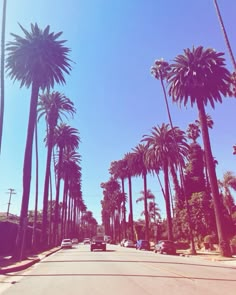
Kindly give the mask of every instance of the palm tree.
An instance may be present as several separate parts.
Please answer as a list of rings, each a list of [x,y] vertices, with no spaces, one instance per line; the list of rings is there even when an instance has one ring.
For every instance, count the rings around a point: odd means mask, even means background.
[[[127,195],[125,193],[124,181],[127,176],[127,164],[125,160],[123,159],[118,161],[113,161],[109,170],[110,174],[116,179],[118,178],[121,180],[122,190],[123,196]],[[123,237],[126,237],[126,197],[124,197],[124,200],[122,206],[122,221]]]
[[[157,212],[157,207],[153,205],[157,203],[154,202],[155,198],[154,194],[152,193],[150,189],[147,189],[146,193],[145,195],[145,191],[140,191],[141,195],[136,201],[136,203],[139,203],[141,201],[147,202],[147,212],[145,212],[145,207],[144,209],[141,213],[142,216],[143,214],[146,218],[146,215],[144,214],[148,213],[148,226],[150,229],[150,220],[155,217]],[[148,203],[148,200],[152,200],[150,201]]]
[[[147,148],[144,144],[140,144],[133,149],[132,148],[134,155],[134,174],[137,175],[141,175],[143,179],[144,183],[144,201],[145,221],[145,239],[148,240],[149,240],[149,225],[147,196],[147,175],[148,171],[147,166],[145,161],[145,157],[147,149]]]
[[[75,149],[78,148],[80,140],[79,134],[77,129],[71,127],[64,123],[61,123],[60,125],[56,127],[54,135],[55,144],[57,145],[58,151],[58,165],[57,174],[56,193],[55,212],[54,233],[54,242],[55,246],[58,242],[58,234],[59,214],[59,202],[60,186],[60,182],[62,178],[62,171],[63,155],[66,150],[70,151]]]
[[[15,256],[19,258],[23,252],[23,229],[27,223],[27,216],[29,200],[31,178],[32,160],[32,150],[34,131],[37,114],[37,110],[38,96],[40,88],[43,90],[53,87],[55,82],[62,84],[65,84],[64,72],[68,74],[71,70],[70,61],[67,56],[69,51],[67,47],[63,46],[64,40],[56,40],[61,36],[62,32],[56,33],[50,33],[50,27],[48,26],[43,30],[40,29],[37,24],[31,24],[31,33],[19,25],[25,35],[24,38],[15,34],[10,34],[14,37],[14,41],[8,42],[6,49],[8,53],[6,61],[6,69],[11,79],[20,81],[20,87],[26,86],[28,89],[31,85],[31,96],[26,145],[25,149],[23,173],[23,192],[21,208],[19,231],[16,243],[16,251]]]
[[[117,216],[119,221],[119,216],[121,204],[123,201],[123,195],[120,190],[120,185],[118,181],[115,178],[111,177],[108,182],[102,183],[100,185],[103,190],[104,200],[102,204],[103,204],[103,209],[107,210],[106,214],[107,220],[105,224],[106,224],[106,228],[105,229],[109,235],[110,230],[112,233],[112,239],[116,241],[117,235],[116,236],[117,230],[116,229],[117,221],[116,223]],[[109,220],[111,222],[108,222],[108,218]]]
[[[222,102],[222,95],[225,96],[228,91],[228,86],[231,80],[230,72],[225,67],[223,53],[218,53],[209,48],[205,49],[201,46],[191,49],[185,49],[183,55],[178,55],[175,59],[168,76],[169,88],[169,94],[172,98],[174,102],[182,103],[186,105],[190,99],[191,106],[196,103],[198,108],[202,134],[206,158],[206,162],[208,170],[212,192],[217,225],[218,235],[220,243],[221,254],[224,256],[230,256],[230,250],[229,245],[226,239],[223,227],[220,205],[219,200],[220,201],[214,162],[212,154],[205,110],[205,106],[209,101],[213,109],[215,102]]]
[[[42,241],[42,245],[46,246],[48,245],[47,232],[48,202],[49,184],[50,174],[51,160],[52,156],[53,144],[54,131],[59,119],[62,120],[62,116],[69,114],[73,115],[75,112],[74,104],[65,95],[58,92],[54,92],[50,93],[46,93],[39,96],[38,109],[39,119],[44,115],[47,125],[47,157],[45,178],[44,185],[43,210],[42,236],[41,239]]]
[[[130,240],[134,240],[134,231],[133,214],[133,210],[132,191],[132,176],[134,176],[134,171],[135,167],[134,160],[134,154],[130,152],[124,155],[124,161],[126,162],[128,183],[129,191],[129,210],[130,208],[129,217],[131,234]]]
[[[162,59],[155,61],[154,66],[152,66],[151,70],[151,74],[158,80],[160,80],[164,96],[164,98],[168,115],[170,125],[172,129],[174,129],[173,122],[172,120],[168,102],[166,90],[164,83],[164,80],[166,80],[168,76],[168,74],[171,69],[169,63],[165,61]],[[180,198],[180,195],[184,195],[183,196],[184,201],[185,199],[187,212],[188,220],[189,233],[191,244],[191,254],[196,254],[196,253],[193,236],[192,233],[192,227],[190,217],[189,206],[187,201],[185,188],[184,181],[184,177],[183,168],[181,164],[179,164],[180,176],[180,180],[182,185],[182,189],[180,189],[180,187],[178,183],[177,179],[178,178],[173,175],[176,193],[177,197]],[[177,150],[177,144],[175,143],[174,143],[176,147]],[[174,174],[174,169],[171,169]],[[177,157],[179,156],[178,154]]]
[[[232,188],[235,192],[236,190],[236,177],[232,171],[228,171],[224,173],[223,178],[222,180],[218,180],[218,183],[222,191],[223,199],[224,204],[227,210],[229,215],[231,215],[235,206],[234,199],[232,195],[231,190]]]
[[[5,91],[4,75],[5,71],[5,37],[6,17],[6,10],[7,0],[4,0],[3,3],[2,25],[1,44],[1,72],[0,87],[1,91],[0,96],[1,94],[0,103],[0,151],[1,153],[2,139],[3,127],[4,111]]]
[[[76,186],[76,191],[77,193],[78,184],[80,183],[81,175],[81,169],[80,165],[81,157],[75,150],[70,150],[66,149],[63,153],[63,157],[61,165],[61,174],[64,181],[63,205],[62,216],[62,224],[61,229],[62,237],[64,232],[68,233],[68,224],[66,224],[67,216],[67,211],[68,195],[72,201],[73,197],[75,200],[75,194],[74,196],[72,192]],[[58,156],[57,154],[56,167],[56,171],[58,170],[59,166],[58,160]]]
[[[176,127],[174,129],[170,128],[169,124],[164,124],[164,123],[160,126],[156,126],[152,128],[151,135],[144,135],[142,141],[146,142],[147,145],[146,160],[150,164],[152,169],[156,166],[161,168],[164,174],[164,182],[165,186],[164,193],[166,208],[167,219],[168,233],[168,239],[171,240],[173,239],[172,226],[172,222],[170,201],[169,174],[169,170],[173,164],[176,168],[180,163],[183,167],[184,163],[184,159],[186,156],[188,151],[188,147],[185,136],[183,131]]]
[[[146,194],[146,199],[149,200],[154,200],[155,198],[154,194],[152,193],[150,189],[147,189]],[[140,203],[138,202],[143,201],[145,200],[145,193],[146,192],[142,191],[140,193],[141,195],[140,196],[136,201],[136,203]]]

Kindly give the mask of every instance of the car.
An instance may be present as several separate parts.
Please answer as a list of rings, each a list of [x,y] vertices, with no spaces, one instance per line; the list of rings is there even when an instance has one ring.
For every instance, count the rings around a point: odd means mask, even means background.
[[[72,244],[78,244],[78,242],[79,242],[77,238],[73,238],[72,240]]]
[[[106,242],[104,241],[104,237],[100,236],[95,236],[97,237],[93,237],[90,244],[90,251],[99,250],[106,251]]]
[[[148,250],[149,252],[150,248],[150,244],[149,241],[145,240],[138,240],[136,244],[136,249],[139,250]]]
[[[61,243],[61,248],[65,249],[66,248],[72,248],[72,240],[67,238],[68,239],[63,239]]]
[[[155,253],[159,252],[157,253],[163,254],[163,253],[175,255],[176,253],[176,247],[173,241],[167,240],[160,240],[155,246],[154,251]]]
[[[124,243],[124,247],[131,248],[135,247],[135,243],[131,240],[126,240]]]
[[[108,244],[110,244],[112,241],[111,236],[105,235],[104,237],[104,241]]]
[[[128,240],[126,239],[122,239],[120,243],[120,246],[124,247],[124,243]]]
[[[83,244],[90,244],[91,242],[90,238],[86,238],[83,240]]]

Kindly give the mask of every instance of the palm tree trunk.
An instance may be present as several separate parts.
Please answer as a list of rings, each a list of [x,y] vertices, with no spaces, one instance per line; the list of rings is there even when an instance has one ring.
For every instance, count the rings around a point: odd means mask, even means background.
[[[47,234],[48,226],[48,201],[49,189],[50,171],[52,154],[53,144],[52,142],[53,132],[52,128],[49,125],[48,143],[47,160],[46,165],[46,169],[44,185],[44,189],[43,206],[43,211],[42,230],[42,246],[47,248],[48,244],[48,232]]]
[[[199,118],[201,126],[203,142],[206,158],[206,163],[209,175],[210,184],[212,193],[214,208],[215,215],[219,242],[220,251],[222,256],[226,257],[230,257],[231,253],[228,241],[226,240],[226,236],[224,231],[223,220],[222,218],[223,216],[220,203],[220,198],[217,179],[211,148],[207,123],[205,111],[203,101],[199,100],[198,99],[197,104],[199,112]]]
[[[165,186],[165,202],[166,206],[167,222],[168,240],[173,240],[172,225],[171,208],[170,203],[169,186],[168,168],[167,164],[165,164],[163,169],[164,173],[165,182],[164,180]]]
[[[121,211],[122,209],[122,214],[121,214],[123,221],[122,219],[123,231],[123,237],[126,237],[126,202],[124,199],[122,207]],[[124,178],[121,179],[122,185],[122,192],[125,198],[124,180]]]
[[[145,172],[143,176],[144,182],[144,204],[145,220],[145,239],[149,241],[149,217],[148,212],[147,195],[147,175]]]
[[[7,1],[5,0],[3,2],[2,27],[1,46],[1,75],[0,86],[1,90],[0,109],[0,154],[1,152],[2,139],[3,127],[4,107],[5,95],[5,85],[4,81],[5,65],[5,38],[6,20],[6,9]]]
[[[217,1],[218,0],[213,0],[215,5],[216,10],[219,20],[223,33],[225,39],[226,45],[229,51],[230,56],[235,72],[236,70],[236,63],[231,47],[226,30],[224,24],[220,11]]]
[[[39,90],[38,82],[33,82],[32,89],[30,105],[30,110],[28,124],[26,144],[24,157],[23,174],[23,191],[21,207],[20,219],[18,232],[16,242],[16,247],[14,257],[21,260],[24,255],[25,251],[25,234],[27,229],[28,213],[28,209],[30,193],[31,176],[32,166],[32,152],[34,132],[35,125],[37,114],[37,106]]]
[[[63,151],[60,147],[59,153],[58,170],[57,176],[56,189],[55,209],[55,214],[54,231],[54,239],[53,244],[56,245],[58,244],[58,234],[59,216],[59,199],[60,189],[61,171],[61,167]]]
[[[35,166],[36,179],[35,182],[35,202],[34,217],[33,230],[32,239],[32,243],[33,249],[36,249],[37,244],[36,239],[36,234],[37,222],[38,204],[38,144],[37,127],[37,121],[36,119],[35,126],[35,163],[36,161]]]
[[[132,197],[132,189],[131,176],[128,177],[129,191],[129,197],[130,213],[130,219],[131,235],[131,240],[134,240],[134,233],[133,218],[133,212]]]

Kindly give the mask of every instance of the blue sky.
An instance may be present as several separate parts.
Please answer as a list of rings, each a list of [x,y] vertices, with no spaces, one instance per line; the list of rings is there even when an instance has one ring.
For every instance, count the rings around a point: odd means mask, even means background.
[[[168,122],[163,96],[160,83],[151,76],[150,69],[156,59],[163,58],[170,63],[177,55],[183,53],[183,49],[201,45],[225,52],[227,68],[233,69],[215,11],[213,0],[200,0],[196,1],[180,0],[72,0],[63,1],[47,0],[38,1],[24,0],[18,1],[8,0],[7,9],[6,41],[12,40],[10,32],[24,36],[17,23],[29,30],[31,23],[37,22],[40,28],[45,28],[48,24],[53,32],[63,31],[62,39],[68,40],[66,44],[71,50],[70,56],[74,63],[70,76],[66,76],[66,86],[55,86],[54,90],[62,92],[73,101],[77,110],[76,116],[67,123],[79,130],[82,143],[79,150],[82,157],[82,189],[84,202],[100,224],[101,220],[101,209],[100,202],[103,197],[100,183],[108,180],[110,163],[115,160],[120,160],[138,144],[144,134],[149,134],[153,126]],[[30,89],[20,89],[18,81],[13,84],[6,76],[4,130],[2,152],[0,156],[0,211],[6,211],[9,194],[7,194],[9,188],[15,189],[10,209],[11,213],[19,214],[22,194],[22,172],[30,96]],[[210,133],[213,153],[218,162],[217,173],[218,179],[228,170],[235,172],[236,164],[236,157],[232,155],[232,146],[236,143],[235,126],[235,111],[236,101],[232,98],[225,98],[222,104],[217,104],[215,110],[207,109],[214,121],[214,126]],[[235,22],[236,0],[218,0],[233,51],[236,52],[236,39]],[[170,101],[170,108],[174,125],[186,130],[188,124],[194,121],[198,116],[196,107],[180,107]],[[42,120],[39,127],[40,145],[40,184],[39,193],[43,194],[46,149],[44,145],[45,126]],[[134,178],[133,183],[134,219],[138,220],[143,205],[134,203],[143,188],[142,178]],[[163,216],[165,213],[163,198],[156,178],[149,176],[148,186],[155,195]],[[33,170],[29,210],[34,208],[34,172]],[[41,201],[38,208],[42,208]]]

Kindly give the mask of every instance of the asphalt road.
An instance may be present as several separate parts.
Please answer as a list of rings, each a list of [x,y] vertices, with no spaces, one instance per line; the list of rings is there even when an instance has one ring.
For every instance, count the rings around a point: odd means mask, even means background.
[[[9,295],[46,295],[50,294],[63,295],[71,294],[90,295],[119,295],[128,294],[135,295],[160,294],[183,295],[202,294],[215,295],[220,294],[235,295],[236,285],[236,268],[218,262],[206,261],[197,258],[163,255],[145,251],[138,251],[134,249],[128,249],[114,245],[108,245],[106,252],[98,251],[90,252],[89,245],[79,245],[71,249],[60,250],[24,271],[0,276],[0,294]]]

